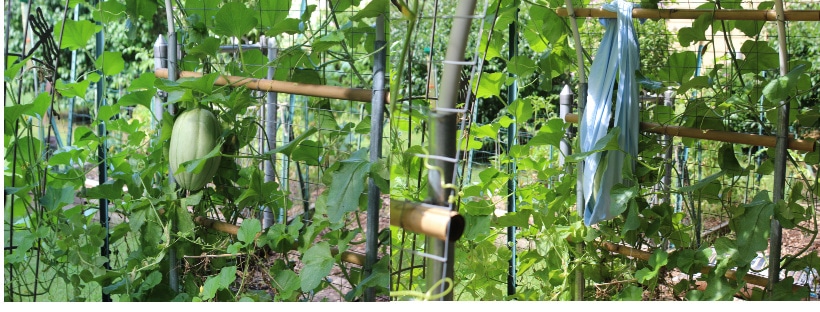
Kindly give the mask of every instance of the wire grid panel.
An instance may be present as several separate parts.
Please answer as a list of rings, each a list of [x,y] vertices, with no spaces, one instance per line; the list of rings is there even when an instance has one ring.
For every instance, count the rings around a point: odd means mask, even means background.
[[[402,43],[410,46],[405,62],[400,65],[405,67],[404,75],[400,78],[396,114],[392,126],[393,147],[400,153],[394,153],[393,163],[400,169],[391,176],[391,200],[401,200],[415,202],[428,202],[429,183],[427,175],[432,170],[442,170],[432,164],[437,161],[454,163],[454,181],[443,181],[457,190],[463,182],[469,149],[465,145],[466,135],[473,123],[475,96],[471,87],[478,83],[480,76],[483,54],[478,44],[480,38],[490,32],[491,24],[483,17],[489,5],[484,1],[478,1],[473,16],[456,16],[456,4],[433,1],[422,1],[417,8],[416,30]],[[424,269],[434,261],[444,266],[456,259],[447,258],[447,251],[455,247],[454,242],[448,239],[439,242],[445,251],[444,255],[430,253],[429,245],[433,244],[434,237],[410,232],[396,227],[392,236],[391,267],[391,290],[400,291],[451,287],[452,283],[444,280],[445,276],[432,277],[433,282],[424,281],[434,274]],[[436,134],[432,129],[435,118],[429,118],[437,111],[456,113],[457,133],[448,134],[456,137],[457,152],[454,158],[430,155],[433,149],[429,143]],[[451,27],[455,18],[472,18],[464,60],[455,63],[444,58],[448,47]],[[462,66],[455,107],[451,109],[436,108],[442,92],[440,77],[446,64],[457,64]],[[405,40],[403,27],[395,27],[393,36],[394,40]],[[451,200],[449,204],[434,209],[457,210],[459,205]],[[399,58],[394,52],[393,63],[397,63]]]
[[[264,218],[266,211],[276,223],[311,222],[314,214],[325,213],[326,202],[339,199],[327,199],[331,182],[327,173],[338,169],[338,163],[352,158],[368,161],[368,149],[372,141],[385,139],[370,137],[370,103],[272,92],[252,91],[252,102],[237,124],[245,131],[252,131],[256,136],[236,153],[241,157],[234,159],[239,169],[259,165],[265,176],[265,181],[277,182],[281,198],[271,207],[257,207],[246,209],[238,216],[226,216],[221,213],[210,214],[210,218],[240,221],[244,218]],[[361,9],[346,3],[343,9],[337,1],[304,2],[294,1],[292,6],[275,2],[261,1],[247,4],[261,24],[244,38],[220,39],[220,54],[204,62],[191,53],[181,52],[181,71],[217,71],[237,76],[289,81],[301,83],[361,89],[371,89],[373,82],[373,56],[375,44],[375,26],[350,19]],[[342,301],[351,299],[341,295],[353,290],[347,274],[361,274],[361,266],[345,262],[346,269],[335,266],[327,279],[328,287],[320,292],[310,294],[310,301]],[[184,46],[196,43],[197,28],[210,23],[220,8],[209,3],[189,2],[183,7],[187,21],[179,32]],[[342,226],[349,230],[362,229],[352,241],[363,241],[367,214],[358,212],[345,215]],[[297,143],[297,151],[289,156],[277,153],[267,162],[246,158],[289,146]],[[281,33],[272,38],[265,36],[276,29],[276,23],[285,20],[298,24],[299,32],[295,34]],[[387,228],[387,206],[382,204],[379,232]],[[349,251],[365,254],[365,243],[350,245]],[[382,293],[376,300],[387,300]],[[382,247],[379,257],[385,252]]]
[[[663,82],[669,87],[643,91],[642,120],[667,125],[774,136],[778,118],[775,107],[762,92],[771,78],[779,75],[777,32],[774,22],[754,21],[711,21],[704,40],[691,40],[685,45],[679,42],[680,34],[696,27],[698,22],[690,20],[639,20],[635,24],[641,48],[641,72],[645,77]],[[654,178],[660,183],[663,173],[670,172],[671,185],[656,184],[646,201],[659,205],[665,196],[674,210],[685,215],[684,223],[693,227],[692,246],[709,245],[722,236],[735,236],[728,223],[735,208],[753,202],[758,195],[772,197],[774,182],[774,165],[776,157],[788,157],[785,198],[809,211],[807,215],[817,215],[816,169],[802,160],[812,157],[804,151],[789,150],[788,155],[774,155],[776,148],[688,138],[675,137],[670,141],[662,135],[643,132],[639,161],[663,168]],[[790,136],[799,139],[814,139],[818,125],[816,117],[817,92],[811,92],[811,82],[802,85],[790,106]],[[815,235],[817,227],[816,218],[801,221],[799,228],[784,229],[783,240],[769,243],[782,245],[783,256],[801,256],[820,252],[820,244]],[[789,21],[787,25],[788,42],[787,51],[793,59],[813,60],[802,42],[818,39],[820,25],[812,21]],[[596,19],[586,19],[580,29],[587,55],[594,56],[603,31]],[[663,9],[714,8],[714,3],[703,1],[661,1],[658,6]],[[817,9],[818,5],[803,1],[784,1],[786,10]],[[668,91],[675,91],[673,106],[665,106],[661,101],[646,100]],[[782,275],[794,275],[797,282],[811,280],[812,273],[799,270],[785,270]],[[774,9],[764,4],[743,1],[742,9]],[[758,257],[754,270],[765,268],[768,249]],[[599,8],[603,1],[594,1],[588,7]],[[817,287],[815,282],[812,291],[815,299]],[[671,193],[664,194],[664,187],[671,188]],[[816,64],[811,71],[816,78]],[[755,29],[760,29],[759,34],[751,34]],[[767,275],[765,269],[756,274]],[[704,83],[693,87],[698,80]],[[733,29],[725,32],[720,29]]]

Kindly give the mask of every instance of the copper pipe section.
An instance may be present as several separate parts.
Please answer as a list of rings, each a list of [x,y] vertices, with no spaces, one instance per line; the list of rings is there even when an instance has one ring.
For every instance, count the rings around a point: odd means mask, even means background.
[[[776,10],[733,10],[729,9],[719,10],[689,9],[643,9],[637,8],[633,10],[633,18],[668,19],[688,19],[693,20],[704,14],[708,14],[713,13],[713,20],[747,20],[770,21],[776,21],[777,17]],[[784,11],[785,21],[820,21],[820,10],[789,10]],[[600,8],[574,8],[575,17],[612,18],[617,18],[616,13],[604,10]],[[567,17],[568,13],[566,8],[557,8],[556,15],[563,17]]]
[[[199,225],[206,227],[225,233],[230,234],[235,236],[238,232],[239,226],[224,222],[216,220],[206,218],[201,216],[194,217],[194,222]]]
[[[366,262],[366,255],[350,251],[344,251],[341,255],[341,261],[362,266],[364,266]],[[338,247],[331,247],[331,254],[334,256],[338,255],[339,253]]]
[[[365,102],[371,102],[373,91],[369,89],[349,88],[334,86],[319,85],[298,83],[282,81],[235,76],[230,76],[224,75],[217,78],[214,85],[236,87],[243,86],[249,89],[270,92],[276,92],[317,97]],[[179,73],[179,78],[196,78],[204,76],[201,72],[183,71]],[[158,78],[168,78],[168,68],[155,69],[155,76]],[[389,103],[389,99],[386,95],[386,103]]]
[[[457,241],[463,233],[465,226],[465,219],[456,212],[430,205],[403,201],[391,200],[390,205],[390,224],[411,232],[430,236],[442,240]]]
[[[647,132],[682,137],[702,139],[731,143],[735,143],[759,146],[775,147],[776,141],[776,136],[770,136],[713,130],[706,130],[694,128],[659,124],[647,122],[640,122],[640,130]],[[793,150],[813,152],[815,148],[815,140],[802,140],[790,138],[788,148]],[[574,123],[578,122],[578,114],[567,114],[565,118],[565,122]]]

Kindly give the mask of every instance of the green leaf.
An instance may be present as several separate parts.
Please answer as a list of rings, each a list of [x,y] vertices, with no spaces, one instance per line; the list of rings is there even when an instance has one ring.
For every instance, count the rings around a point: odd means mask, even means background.
[[[102,70],[103,74],[109,76],[115,75],[119,73],[123,70],[125,66],[124,61],[122,57],[122,52],[112,52],[106,51],[96,60],[95,64],[96,68]]]
[[[480,99],[483,98],[490,98],[494,96],[496,97],[500,96],[500,91],[502,88],[504,81],[504,74],[500,72],[492,73],[482,72],[480,80],[478,86],[473,88],[475,92],[476,98]]]
[[[291,35],[301,33],[300,25],[301,21],[295,18],[286,18],[275,24],[276,25],[266,32],[268,36],[274,37],[284,33]]]
[[[322,155],[322,146],[317,142],[310,140],[304,140],[298,145],[291,155],[291,159],[295,161],[302,161],[309,165],[320,165],[320,158]]]
[[[374,0],[369,2],[364,8],[360,10],[353,16],[351,18],[352,21],[358,21],[364,18],[372,17],[376,17],[383,14],[387,15],[389,11],[389,5],[388,0]]]
[[[691,27],[685,27],[679,30],[678,34],[678,38],[680,43],[683,47],[688,47],[692,42],[703,41],[707,41],[706,34],[707,29],[711,26],[713,19],[713,13],[706,13],[708,14],[703,14],[694,20]]]
[[[213,31],[216,34],[228,37],[235,37],[240,38],[250,32],[257,25],[258,21],[256,17],[258,14],[253,10],[249,8],[242,2],[229,2],[222,6],[215,16]]]
[[[794,95],[796,92],[797,85],[801,75],[809,68],[803,64],[797,66],[784,76],[778,78],[770,81],[763,89],[763,94],[766,99],[773,103],[779,103],[788,99],[790,95]]]
[[[679,88],[678,87],[677,93],[682,94],[686,93],[688,90],[695,89],[700,89],[707,88],[711,87],[712,83],[711,77],[707,76],[697,76],[687,81],[683,82]]]
[[[276,149],[267,152],[263,155],[269,155],[277,153],[280,153],[285,155],[290,156],[296,147],[303,141],[310,136],[314,134],[318,131],[315,127],[312,127],[305,132],[286,144],[276,148]]]
[[[40,203],[49,211],[62,208],[63,207],[74,202],[75,195],[74,188],[70,186],[64,186],[60,188],[56,188],[49,184],[46,189],[46,192],[44,196],[40,198]]]
[[[296,273],[291,270],[283,270],[275,273],[274,278],[274,284],[273,284],[279,293],[280,296],[285,300],[292,298],[294,292],[300,289],[301,285],[301,279]]]
[[[126,16],[126,5],[118,1],[112,1],[110,0],[99,3],[99,7],[94,9],[92,14],[94,19],[101,22],[105,24],[112,23],[118,21]]]
[[[517,99],[508,107],[508,111],[516,118],[517,123],[522,124],[526,123],[533,115],[533,108],[532,101],[528,99]]]
[[[619,215],[628,208],[629,203],[638,193],[638,186],[627,187],[622,184],[616,184],[612,189],[610,194],[611,202],[610,210],[613,215]]]
[[[649,261],[649,265],[656,271],[665,266],[668,262],[668,253],[661,249],[656,249],[650,256]]]
[[[74,83],[65,83],[61,80],[57,80],[56,85],[56,89],[62,96],[67,97],[74,97],[85,98],[87,90],[90,85],[91,80],[87,79],[82,81]]]
[[[320,242],[309,248],[303,255],[302,260],[304,267],[300,272],[301,284],[301,291],[306,292],[313,290],[319,286],[323,279],[328,276],[334,264],[334,259],[331,254],[329,246],[327,242]]]
[[[148,20],[152,20],[157,13],[158,5],[157,0],[126,0],[126,12],[135,19],[141,16],[142,17]]]
[[[536,64],[533,59],[528,56],[518,55],[520,56],[515,56],[509,60],[507,66],[508,72],[514,75],[523,76],[527,76],[533,74],[537,68]]]
[[[209,57],[215,57],[220,48],[219,39],[212,37],[208,37],[203,40],[187,50],[188,54],[202,59]]]
[[[220,74],[218,73],[213,73],[207,74],[201,77],[191,78],[182,78],[177,81],[180,87],[187,88],[196,91],[200,92],[207,95],[212,93],[215,81],[217,80]]]
[[[44,117],[47,110],[51,102],[51,98],[49,94],[45,92],[38,95],[31,104],[27,104],[8,106],[4,106],[4,121],[8,124],[12,124],[18,118],[23,115],[33,116],[39,118]]]
[[[257,219],[244,219],[238,231],[237,236],[238,240],[249,244],[253,242],[257,235],[262,229],[261,222]]]
[[[681,187],[678,192],[690,192],[702,189],[703,188],[710,184],[718,178],[724,175],[726,173],[722,171],[702,179],[696,183],[692,185]]]
[[[328,218],[332,224],[341,224],[346,213],[359,209],[359,199],[366,186],[365,179],[370,168],[371,163],[363,159],[358,159],[352,158],[347,160],[341,161],[341,165],[337,171],[333,172],[333,179],[330,185],[329,198],[334,199],[329,201],[327,206]]]
[[[509,227],[513,226],[521,228],[525,228],[529,227],[529,219],[532,214],[532,210],[524,210],[520,211],[514,212],[509,212],[503,216],[497,218],[497,227]]]
[[[193,235],[195,227],[191,213],[187,210],[187,205],[184,205],[180,207],[175,207],[175,213],[177,228],[178,233],[182,236],[186,237],[190,235]],[[182,199],[185,201],[186,197]]]
[[[768,242],[771,218],[773,215],[775,206],[770,199],[767,191],[760,191],[755,196],[753,200],[750,204],[742,205],[742,212],[737,213],[738,208],[730,222],[730,226],[737,236],[737,245],[744,247],[738,249],[738,263],[748,263],[755,258],[757,252],[765,250],[768,246]]]
[[[271,0],[259,0],[259,7],[262,12],[261,27],[273,27],[288,17],[289,11],[293,2],[291,1]]]
[[[639,283],[645,283],[651,280],[657,276],[658,272],[656,271],[651,270],[648,268],[643,268],[639,270],[634,274]]]
[[[634,285],[630,285],[625,287],[622,291],[613,297],[613,300],[620,301],[642,301],[643,290],[642,288]]]
[[[562,138],[564,137],[565,133],[564,129],[565,123],[562,118],[551,118],[539,130],[527,143],[526,145],[531,147],[543,145],[548,145],[558,147]]]
[[[743,174],[744,170],[745,170],[739,163],[734,152],[733,144],[729,143],[725,143],[721,145],[718,154],[718,164],[722,171],[726,172],[729,176],[737,176]]]
[[[658,79],[669,82],[675,82],[682,84],[693,76],[697,65],[697,58],[695,52],[689,51],[682,52],[677,52],[670,55],[668,61],[670,66],[662,66],[659,70]],[[679,91],[679,94],[684,93]]]
[[[743,73],[752,73],[757,74],[761,71],[779,68],[779,53],[765,41],[746,40],[742,45],[740,51],[746,58],[739,62],[740,72]]]
[[[65,21],[64,36],[63,36],[60,48],[62,49],[67,48],[73,51],[81,48],[85,48],[88,42],[97,32],[102,30],[102,26],[99,26],[88,20],[75,21],[70,19]],[[55,39],[61,38],[59,32],[62,26],[60,22],[54,27],[54,35]]]
[[[122,197],[123,187],[125,183],[120,180],[110,180],[95,187],[93,187],[85,190],[85,194],[86,198],[95,199],[105,198],[108,199],[121,199]]]

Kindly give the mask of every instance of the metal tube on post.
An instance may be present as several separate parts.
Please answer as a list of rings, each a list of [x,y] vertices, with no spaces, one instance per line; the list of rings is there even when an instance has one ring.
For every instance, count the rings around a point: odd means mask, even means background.
[[[167,43],[164,37],[160,34],[154,44],[154,66],[155,70],[163,68],[167,68]],[[158,91],[156,96],[152,99],[152,104],[151,108],[153,116],[151,123],[152,129],[159,131],[162,118],[163,106],[161,96],[160,94],[165,91]]]
[[[565,84],[559,95],[559,116],[563,121],[566,115],[570,113],[571,111],[574,100],[574,94],[571,90],[568,84]],[[565,136],[561,139],[559,147],[560,152],[559,159],[559,166],[564,167],[565,165],[565,160],[566,156],[571,154],[570,140],[574,135],[574,126],[571,125],[567,127]]]
[[[69,102],[67,128],[67,134],[66,145],[72,145],[72,133],[74,113],[75,102],[76,98],[72,96]],[[70,78],[71,83],[76,81],[76,65],[77,53],[75,49],[71,53]],[[79,4],[75,4],[73,21],[77,21],[79,16]]]
[[[431,155],[454,159],[456,155],[456,144],[457,116],[454,110],[458,97],[458,85],[461,80],[461,71],[464,60],[464,55],[476,4],[476,0],[465,0],[458,2],[452,24],[447,52],[444,61],[441,92],[439,99],[436,103],[436,109],[431,113],[430,120],[433,135],[430,144]],[[427,244],[428,253],[441,256],[447,259],[444,263],[432,260],[428,261],[427,276],[427,285],[441,285],[435,289],[430,289],[429,292],[434,295],[441,294],[447,289],[448,284],[444,282],[438,283],[441,279],[449,278],[452,282],[453,272],[454,248],[450,248],[447,241],[427,237]],[[450,189],[443,186],[453,182],[455,164],[449,160],[436,159],[432,161],[434,169],[428,171],[428,179],[430,200],[432,204],[442,206],[449,206]],[[451,291],[442,296],[439,300],[452,301],[453,295]]]
[[[788,149],[789,112],[790,108],[790,104],[788,100],[779,102],[778,113],[778,119],[777,123],[774,168],[773,202],[777,202],[784,199],[785,187],[785,180]],[[782,228],[779,222],[776,218],[772,217],[771,222],[769,250],[769,283],[767,289],[767,295],[771,298],[775,284],[780,280],[780,268],[782,232]],[[783,0],[775,0],[775,6],[777,22],[780,69],[780,75],[785,77],[788,73],[788,55],[786,50],[787,44]]]
[[[672,150],[672,143],[673,137],[667,134],[663,136],[663,147],[665,151],[663,156],[664,164],[664,175],[662,179],[663,191],[663,196],[662,203],[671,204],[671,186],[672,180],[671,176],[673,155]],[[670,89],[664,92],[664,105],[670,107],[672,113],[674,110],[675,90]]]
[[[511,253],[508,265],[507,286],[507,295],[512,297],[516,292],[517,261],[516,234],[516,226],[511,226],[507,228],[507,243]],[[517,167],[516,160],[512,159],[508,164],[508,169],[510,176],[507,182],[507,192],[508,198],[507,209],[508,213],[515,213],[517,210]],[[517,122],[525,122],[519,120],[513,115],[512,117],[514,121],[509,126],[507,130],[507,154],[509,155],[512,149],[517,143]],[[514,22],[509,24],[509,60],[517,56],[517,46],[518,40],[516,23]],[[517,79],[514,79],[512,83],[507,89],[507,102],[511,104],[518,99],[518,88]],[[513,19],[518,20],[518,9],[515,10]],[[515,0],[513,4],[516,8],[519,2]],[[511,75],[515,78],[516,75]]]
[[[263,107],[266,142],[265,141],[261,149],[265,152],[276,148],[277,125],[278,99],[278,92],[267,92],[266,103]],[[277,41],[273,38],[265,38],[259,42],[265,45],[269,64],[267,78],[273,80],[276,68],[272,65],[276,58],[278,53]],[[264,178],[265,182],[274,181],[276,173],[274,168],[276,155],[271,155],[269,160],[264,161],[263,164],[265,177]],[[267,228],[273,225],[275,217],[270,206],[264,207],[262,220],[263,228]]]
[[[385,101],[384,102],[385,86],[386,53],[385,46],[385,18],[383,14],[376,18],[376,34],[373,73],[373,95],[371,105],[370,158],[371,163],[375,163],[381,158],[383,129],[384,125],[383,121],[384,117]],[[378,251],[379,211],[382,204],[381,191],[371,177],[368,182],[368,200],[366,234],[366,260],[364,268],[364,278],[371,276],[375,265],[378,260]],[[375,287],[368,287],[365,291],[365,301],[370,302],[375,301]]]

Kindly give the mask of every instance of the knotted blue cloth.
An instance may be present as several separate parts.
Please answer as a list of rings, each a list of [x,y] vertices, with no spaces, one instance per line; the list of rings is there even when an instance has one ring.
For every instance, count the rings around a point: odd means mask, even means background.
[[[638,86],[635,75],[640,66],[637,38],[633,25],[632,15],[633,3],[621,0],[616,0],[602,6],[604,10],[617,12],[617,19],[599,19],[605,28],[605,34],[593,61],[590,72],[586,105],[580,124],[580,149],[582,153],[592,151],[596,143],[607,134],[612,112],[612,93],[617,73],[618,81],[614,123],[620,132],[618,136],[618,143],[621,149],[593,153],[583,161],[580,174],[583,205],[578,207],[579,215],[583,215],[585,225],[590,225],[616,217],[610,210],[610,191],[615,184],[621,183],[623,170],[634,171],[634,160],[638,153],[639,109]],[[626,152],[631,156],[625,164]]]

